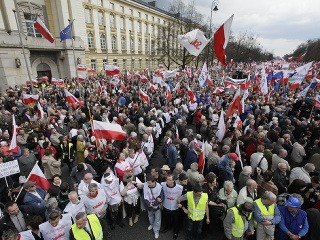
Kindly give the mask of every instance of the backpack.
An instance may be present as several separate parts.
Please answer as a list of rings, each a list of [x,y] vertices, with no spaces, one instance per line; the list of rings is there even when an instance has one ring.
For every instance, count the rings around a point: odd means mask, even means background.
[[[259,169],[261,174],[261,168],[260,167],[261,163],[264,158],[264,155],[260,160],[257,166],[254,170],[253,175],[253,179],[256,180],[257,180],[258,175],[260,175],[258,173]]]

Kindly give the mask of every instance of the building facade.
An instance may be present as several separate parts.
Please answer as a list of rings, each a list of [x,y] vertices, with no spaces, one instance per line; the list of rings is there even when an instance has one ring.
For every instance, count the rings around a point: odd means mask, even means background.
[[[0,0],[0,92],[4,92],[9,86],[25,84],[28,79],[28,73],[18,33],[18,26],[21,26],[22,40],[26,55],[27,62],[32,78],[47,76],[51,78],[70,78],[76,76],[76,65],[85,63],[89,69],[94,69],[98,73],[103,71],[106,64],[119,66],[121,70],[138,70],[157,67],[159,63],[157,48],[160,43],[162,29],[175,19],[175,17],[156,7],[155,2],[147,3],[137,0],[9,0]],[[33,24],[38,15],[43,21],[55,39],[53,44],[39,34]],[[74,53],[72,46],[72,40],[68,39],[61,42],[59,34],[73,19],[73,26],[72,33],[74,37]],[[11,9],[17,9],[16,15]]]

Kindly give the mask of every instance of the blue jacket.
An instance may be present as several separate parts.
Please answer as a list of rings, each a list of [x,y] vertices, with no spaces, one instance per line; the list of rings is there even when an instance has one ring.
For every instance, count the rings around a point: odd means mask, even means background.
[[[293,234],[297,235],[299,234],[304,237],[307,233],[309,229],[308,221],[307,220],[307,216],[306,212],[298,208],[298,212],[296,216],[293,216],[288,210],[286,206],[281,206],[279,208],[281,215],[281,220],[278,226],[276,226],[276,231],[275,233],[276,239],[286,240],[290,240],[289,236],[287,234],[288,230],[289,231]]]
[[[186,154],[186,156],[184,164],[184,169],[186,172],[189,168],[190,169],[191,164],[195,162],[198,162],[198,157],[196,153],[195,154],[194,150],[188,150]]]
[[[170,144],[170,146],[169,146],[167,151],[168,155],[167,156],[168,166],[171,167],[175,167],[175,166],[178,161],[178,159],[177,161],[179,154],[178,156],[178,152],[175,145],[174,144]]]
[[[36,196],[33,194],[29,192],[26,193],[24,197],[24,204],[31,206],[32,206],[42,212],[45,212],[46,206],[45,207],[46,201],[42,199],[44,199],[47,193],[47,192],[39,187],[36,187],[36,191],[41,197],[41,199],[40,199]]]

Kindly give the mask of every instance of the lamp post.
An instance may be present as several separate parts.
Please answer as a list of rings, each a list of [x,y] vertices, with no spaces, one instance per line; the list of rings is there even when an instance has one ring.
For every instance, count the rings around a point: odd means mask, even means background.
[[[212,28],[212,12],[215,11],[215,12],[219,10],[217,6],[218,6],[219,2],[218,0],[214,0],[211,5],[210,12],[210,20],[209,35],[209,39],[211,38]],[[210,48],[208,48],[207,56],[208,66],[209,64],[209,53],[210,49],[209,51]]]

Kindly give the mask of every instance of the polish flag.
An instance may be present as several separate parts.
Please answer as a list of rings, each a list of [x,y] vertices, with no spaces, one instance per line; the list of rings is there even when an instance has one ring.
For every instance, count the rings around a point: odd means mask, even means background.
[[[144,75],[142,75],[140,79],[141,82],[144,83],[148,83],[149,81],[149,79]]]
[[[293,60],[293,56],[289,57],[288,56],[288,61],[292,61]]]
[[[224,119],[224,115],[225,115],[224,111],[222,110],[219,118],[218,127],[218,131],[216,133],[216,137],[217,135],[218,142],[222,142],[224,136],[226,132],[226,127]]]
[[[230,117],[233,113],[240,109],[241,107],[240,89],[238,89],[234,96],[232,101],[229,106],[226,114],[226,117]]]
[[[38,111],[37,110],[38,116],[39,120],[40,119],[44,118],[44,112],[42,107],[40,103],[38,101],[37,105]]]
[[[34,79],[31,80],[32,84],[33,85],[39,84],[38,83],[38,81]],[[27,85],[31,85],[30,81],[26,81],[26,83]]]
[[[238,115],[233,125],[233,127],[237,129],[241,129],[242,127],[242,121]]]
[[[173,91],[177,91],[175,92],[179,93],[181,92],[180,83],[180,82],[178,82],[173,90]]]
[[[177,125],[176,128],[176,138],[179,139],[179,131]]]
[[[48,40],[49,42],[53,43],[54,41],[54,39],[50,32],[45,25],[42,20],[38,17],[37,18],[35,22],[34,21],[34,26],[42,36]]]
[[[137,78],[141,78],[141,76],[139,72],[137,72],[139,71],[135,72],[134,76]]]
[[[79,100],[71,94],[68,90],[64,89],[64,92],[66,96],[67,102],[72,105],[72,106],[75,110],[78,106],[82,107],[84,106],[83,102]]]
[[[132,76],[129,71],[127,71],[126,76],[126,77],[129,81],[132,77]]]
[[[110,123],[99,121],[93,120],[93,127],[92,129],[94,133],[94,136],[98,139],[115,140],[125,140],[127,136],[125,132],[124,132],[119,124],[114,123]]]
[[[155,85],[151,83],[149,83],[149,86],[152,91],[156,91],[154,90],[158,89],[158,85]]]
[[[28,104],[29,104],[33,103],[38,102],[39,98],[39,95],[33,95],[27,94],[23,94],[22,97],[23,103]]]
[[[126,88],[124,83],[121,81],[121,89],[122,93],[126,92]]]
[[[167,87],[167,101],[171,101],[172,99],[172,95],[169,87]]]
[[[112,76],[120,73],[119,67],[112,65],[105,65],[105,70],[106,76]]]
[[[114,76],[114,77],[111,78],[110,81],[111,86],[113,87],[119,84],[120,83],[120,79]]]
[[[140,89],[139,90],[139,95],[141,100],[142,98],[142,101],[147,103],[150,104],[150,99],[148,95]]]
[[[51,80],[51,84],[54,85],[63,85],[64,84],[64,80],[62,79],[58,79],[52,78]]]
[[[243,168],[243,163],[241,158],[241,154],[239,145],[239,141],[237,141],[235,153],[237,154],[241,165],[242,170]]]
[[[101,95],[102,91],[102,87],[100,83],[101,82],[98,82],[98,86],[97,91],[98,95]]]
[[[11,152],[18,153],[19,149],[18,151],[17,136],[17,128],[14,114],[12,114],[13,119],[12,120],[12,139],[9,147],[9,151]]]
[[[42,76],[44,77],[40,77],[39,80],[42,82],[46,82],[50,79],[46,76]]]
[[[35,183],[35,185],[47,191],[50,187],[50,183],[46,178],[44,174],[38,165],[38,163],[36,163],[33,168],[27,180],[28,181],[36,182]]]
[[[316,96],[314,100],[314,107],[316,108],[320,108],[320,94],[316,95]]]
[[[214,51],[217,58],[220,62],[221,64],[225,66],[227,65],[226,60],[226,54],[225,50],[229,39],[231,27],[234,15],[232,15],[214,34]]]
[[[205,164],[205,154],[204,156],[205,151],[204,146],[204,141],[202,144],[201,154],[200,152],[198,163],[198,169],[199,173],[203,174],[203,172]]]
[[[217,87],[213,92],[214,94],[218,94],[224,92],[224,87]]]
[[[302,61],[307,52],[304,53],[295,60],[297,61]]]
[[[87,69],[86,65],[82,64],[80,64],[77,66],[77,70],[80,71],[87,71]]]
[[[196,98],[194,94],[188,85],[188,93],[191,103],[192,103],[196,102]]]

